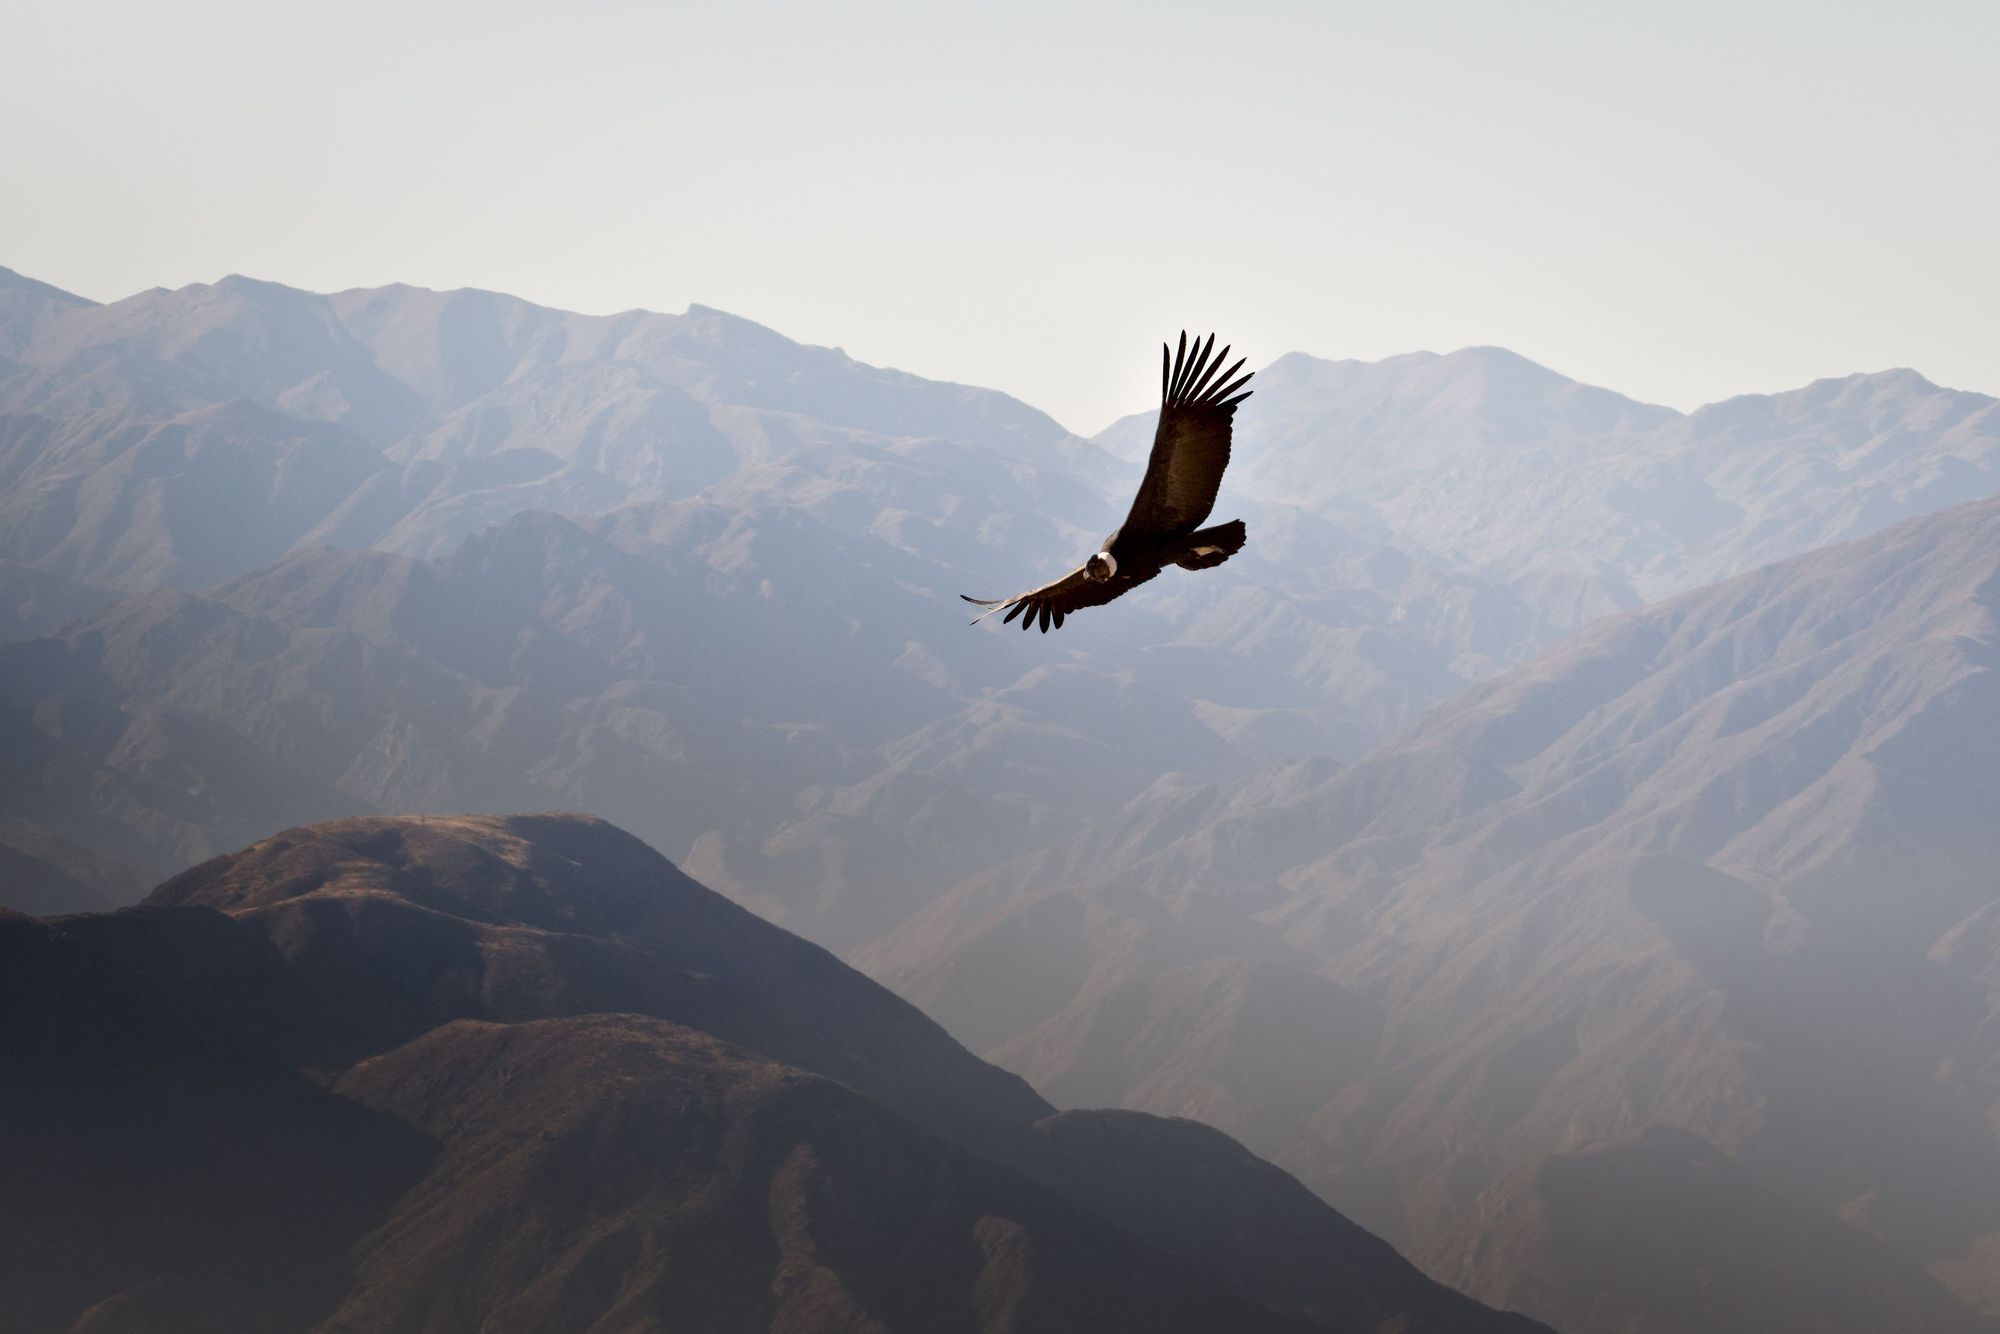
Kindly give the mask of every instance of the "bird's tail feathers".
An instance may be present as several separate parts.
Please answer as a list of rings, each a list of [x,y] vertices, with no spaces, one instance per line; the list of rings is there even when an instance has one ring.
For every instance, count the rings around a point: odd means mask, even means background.
[[[1195,531],[1184,540],[1183,552],[1174,562],[1182,568],[1193,570],[1207,569],[1222,564],[1243,548],[1247,541],[1247,528],[1241,519]]]

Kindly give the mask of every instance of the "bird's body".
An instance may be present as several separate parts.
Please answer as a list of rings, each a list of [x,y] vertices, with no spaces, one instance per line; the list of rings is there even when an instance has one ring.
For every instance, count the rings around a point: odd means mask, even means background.
[[[1213,335],[1190,356],[1185,332],[1177,352],[1163,347],[1162,406],[1148,467],[1126,520],[1083,564],[1055,581],[1008,599],[963,599],[989,609],[981,618],[1007,608],[1006,623],[1019,617],[1023,628],[1037,624],[1044,633],[1080,608],[1104,604],[1158,575],[1169,564],[1197,571],[1221,564],[1243,547],[1248,534],[1241,520],[1200,528],[1213,506],[1229,458],[1234,410],[1250,394],[1243,390],[1251,375],[1235,378],[1243,360],[1221,371],[1229,349],[1212,358]]]

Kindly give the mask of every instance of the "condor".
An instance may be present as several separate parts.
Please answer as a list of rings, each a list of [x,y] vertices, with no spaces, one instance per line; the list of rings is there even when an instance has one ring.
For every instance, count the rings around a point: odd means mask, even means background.
[[[1236,379],[1244,358],[1222,371],[1229,347],[1212,356],[1214,334],[1191,350],[1183,330],[1177,352],[1163,345],[1163,403],[1147,469],[1127,518],[1083,564],[1050,583],[1012,597],[989,600],[960,595],[966,601],[988,609],[973,624],[1005,608],[1004,624],[1019,618],[1023,630],[1037,624],[1044,634],[1078,609],[1106,604],[1159,574],[1169,564],[1200,571],[1221,564],[1243,547],[1248,533],[1240,520],[1201,529],[1212,508],[1229,456],[1235,407],[1248,397],[1249,372]]]

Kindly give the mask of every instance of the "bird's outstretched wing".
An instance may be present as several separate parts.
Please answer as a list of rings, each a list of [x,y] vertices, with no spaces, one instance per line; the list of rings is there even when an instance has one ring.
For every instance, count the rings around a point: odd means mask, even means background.
[[[1196,342],[1192,357],[1184,330],[1176,353],[1163,344],[1163,400],[1149,464],[1122,532],[1164,534],[1192,531],[1210,514],[1230,455],[1233,415],[1238,404],[1251,395],[1243,389],[1254,373],[1238,375],[1245,358],[1222,370],[1230,348],[1211,356],[1215,336]]]
[[[1067,615],[1081,608],[1106,604],[1156,575],[1159,569],[1140,569],[1129,574],[1121,570],[1109,580],[1097,581],[1090,579],[1083,565],[1040,587],[1012,597],[997,599],[981,599],[961,594],[962,600],[989,609],[974,620],[975,624],[1003,608],[1007,609],[1003,624],[1019,618],[1022,629],[1038,624],[1043,633],[1062,625]]]

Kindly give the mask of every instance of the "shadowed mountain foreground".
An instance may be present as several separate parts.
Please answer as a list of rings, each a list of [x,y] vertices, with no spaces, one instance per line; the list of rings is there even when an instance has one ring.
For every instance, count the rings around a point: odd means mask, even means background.
[[[359,819],[293,830],[175,877],[135,910],[46,920],[0,915],[1,1126],[38,1150],[3,1159],[0,1328],[11,1330],[1012,1330],[1529,1331],[1540,1327],[1454,1295],[1216,1131],[1127,1112],[1054,1114],[1024,1083],[974,1058],[914,1009],[825,954],[694,884],[636,840],[585,816]]]

